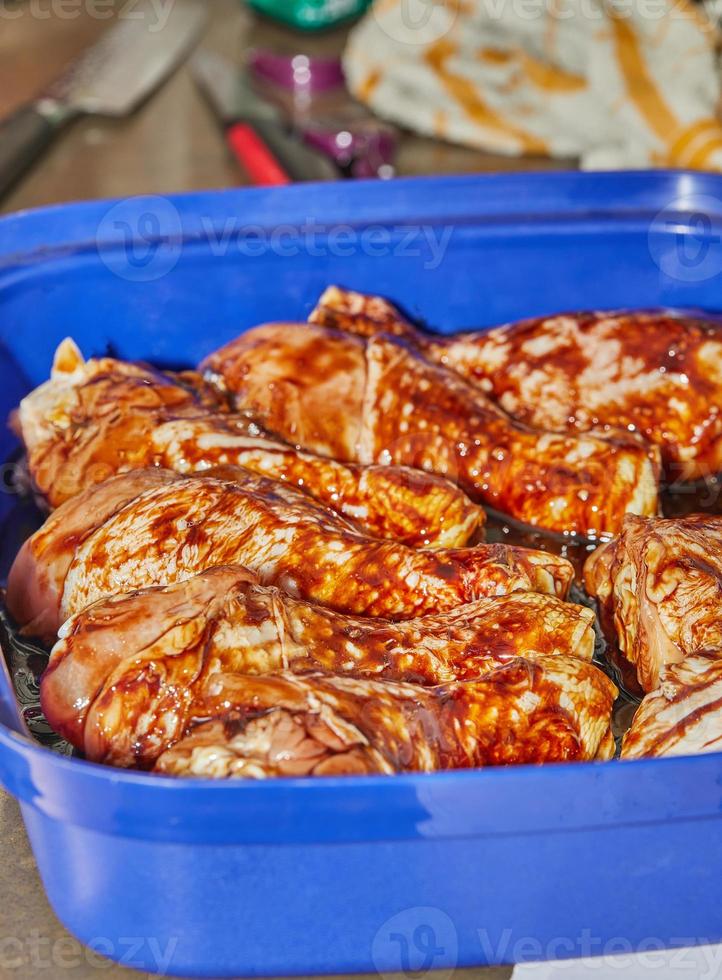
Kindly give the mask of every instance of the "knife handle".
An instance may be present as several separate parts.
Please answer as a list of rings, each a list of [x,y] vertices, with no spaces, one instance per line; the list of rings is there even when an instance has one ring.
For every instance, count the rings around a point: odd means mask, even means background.
[[[273,120],[259,118],[253,120],[252,124],[255,131],[281,165],[292,181],[326,181],[339,179],[340,171],[328,157],[303,142],[301,137],[287,132],[283,124]]]
[[[30,105],[20,109],[0,123],[0,194],[4,193],[29,167],[40,154],[50,143],[58,127],[56,122]]]
[[[226,132],[226,142],[234,155],[255,185],[266,186],[277,186],[289,184],[291,180],[272,153],[250,124],[243,123],[236,123],[228,128]]]

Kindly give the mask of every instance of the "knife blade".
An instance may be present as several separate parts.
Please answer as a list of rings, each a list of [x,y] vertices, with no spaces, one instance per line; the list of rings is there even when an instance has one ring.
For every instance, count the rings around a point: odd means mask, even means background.
[[[322,181],[339,179],[340,173],[331,161],[290,134],[280,110],[265,100],[254,90],[247,73],[222,56],[210,51],[200,50],[191,59],[191,69],[197,83],[222,123],[229,148],[254,183],[267,186],[284,184],[293,181]]]
[[[183,59],[199,36],[207,14],[199,0],[175,0],[167,10],[167,21],[159,25],[157,5],[150,0],[140,0],[133,8],[133,14],[116,22],[34,101],[22,107],[0,124],[0,194],[7,190],[49,144],[59,130],[77,116],[87,114],[120,117],[130,113],[157,88]]]

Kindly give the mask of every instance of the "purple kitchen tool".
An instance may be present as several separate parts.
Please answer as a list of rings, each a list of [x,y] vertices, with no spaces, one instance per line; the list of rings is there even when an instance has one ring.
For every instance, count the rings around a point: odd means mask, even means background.
[[[395,169],[393,163],[397,147],[396,133],[393,129],[374,123],[369,124],[362,121],[350,124],[346,129],[339,129],[334,126],[310,125],[302,128],[302,133],[306,143],[331,157],[343,172],[350,176],[357,178],[379,177],[385,179],[395,176]]]
[[[292,91],[315,92],[324,92],[334,89],[345,88],[345,78],[340,58],[330,58],[314,57],[301,53],[289,56],[280,54],[264,49],[254,49],[249,53],[248,66],[253,74],[269,83]]]
[[[317,57],[301,54],[285,55],[263,49],[255,49],[249,53],[248,70],[266,98],[276,103],[289,118],[293,127],[308,145],[330,157],[345,176],[359,178],[377,177],[388,178],[395,175],[394,162],[397,145],[397,130],[372,116],[364,106],[352,99],[348,92],[340,59]]]

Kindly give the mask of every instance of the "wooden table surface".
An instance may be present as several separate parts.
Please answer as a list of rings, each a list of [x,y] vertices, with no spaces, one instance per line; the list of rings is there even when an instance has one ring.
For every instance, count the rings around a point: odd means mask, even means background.
[[[244,182],[239,170],[228,155],[218,126],[198,92],[185,65],[131,117],[122,121],[88,118],[75,122],[1,203],[0,211],[8,212],[62,201],[233,186]],[[102,962],[87,953],[60,925],[46,901],[15,801],[0,792],[0,978],[23,980],[74,978],[140,976],[132,970]],[[89,42],[107,27],[107,22],[90,16],[92,3],[69,3],[63,7],[52,0],[37,0],[16,6],[6,0],[0,3],[0,117],[42,90]],[[209,26],[203,43],[240,63],[247,45],[269,46],[286,52],[337,53],[342,49],[346,31],[341,29],[318,36],[301,36],[247,12],[237,0],[209,0]],[[397,170],[403,174],[480,172],[497,170],[557,168],[564,165],[536,159],[512,159],[490,155],[406,134],[401,141]],[[511,970],[459,970],[456,977],[471,980],[506,980]],[[53,12],[64,8],[65,17]]]
[[[130,118],[123,120],[85,118],[72,125],[0,206],[5,211],[76,199],[123,196],[141,193],[166,194],[185,190],[226,187],[244,183],[238,169],[229,157],[218,126],[194,84],[188,68],[184,66]],[[39,19],[29,14],[4,22],[2,10],[10,1],[0,2],[0,116],[44,88],[85,45],[107,27],[107,22],[81,15],[71,19]],[[210,0],[210,23],[203,44],[240,63],[249,43],[289,52],[336,54],[342,50],[346,29],[340,29],[319,35],[300,35],[252,14],[236,0]],[[563,164],[542,159],[500,157],[407,134],[402,140],[398,160],[400,174],[484,172],[496,170],[560,168]],[[30,12],[52,7],[53,0],[32,0]],[[69,0],[71,9],[92,6],[91,0]]]

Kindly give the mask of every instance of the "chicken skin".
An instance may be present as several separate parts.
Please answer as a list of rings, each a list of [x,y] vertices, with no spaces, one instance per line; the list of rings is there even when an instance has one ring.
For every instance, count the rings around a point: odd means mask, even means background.
[[[638,680],[644,691],[654,691],[658,686],[662,669],[706,648],[722,648],[722,516],[698,514],[676,519],[647,519],[627,517],[620,537],[596,550],[587,560],[584,572],[587,591],[599,600],[605,626],[627,659],[636,666]]]
[[[64,341],[56,355],[51,378],[22,400],[17,416],[20,433],[27,448],[29,468],[37,486],[53,507],[115,474],[142,467],[158,466],[186,473],[230,462],[270,478],[285,480],[350,519],[366,533],[424,547],[456,547],[465,545],[484,523],[484,513],[459,488],[437,476],[402,467],[363,466],[337,462],[306,453],[268,437],[253,421],[221,411],[226,401],[217,391],[192,372],[171,377],[148,367],[106,358],[84,361],[72,341]]]
[[[318,453],[344,460],[409,465],[453,479],[468,493],[523,522],[548,530],[597,537],[618,532],[624,513],[656,514],[657,508],[658,455],[628,433],[602,438],[592,434],[568,435],[534,431],[512,420],[483,394],[453,372],[429,362],[400,339],[381,334],[366,340],[319,326],[275,324],[253,329],[210,356],[201,367],[208,378],[223,385],[233,396],[237,408],[249,412],[282,438]]]
[[[150,435],[161,420],[189,415],[194,416],[208,411],[208,400],[214,390],[198,376],[195,388],[186,375],[186,385],[146,365],[128,363],[107,357],[85,361],[74,343],[66,338],[56,352],[50,379],[35,389],[22,400],[16,414],[15,423],[27,451],[29,469],[37,488],[54,508],[83,490],[120,472],[152,465]],[[213,396],[215,411],[222,405],[222,399],[216,390]]]
[[[166,774],[217,778],[360,774],[443,770],[486,766],[611,758],[614,746],[609,720],[617,688],[597,667],[574,658],[559,656],[512,660],[477,679],[428,688],[410,684],[336,676],[283,674],[259,677],[218,673],[209,678],[207,696],[193,708],[201,723],[160,756],[153,771]]]
[[[87,513],[87,531],[79,526],[87,495],[100,493],[97,487],[69,501],[53,515],[53,531],[39,530],[25,545],[11,572],[8,607],[22,627],[42,620],[46,632],[98,599],[152,585],[172,584],[216,565],[241,564],[258,574],[262,584],[276,584],[292,595],[348,613],[402,619],[449,609],[472,599],[522,590],[566,596],[574,571],[567,560],[538,551],[498,544],[462,549],[420,550],[363,535],[342,518],[289,486],[228,466],[201,478],[151,470],[161,484],[139,494],[99,522],[95,513]],[[143,479],[136,472],[115,478],[112,499],[121,500],[123,479],[134,487]],[[63,513],[67,507],[78,516],[75,535],[67,536]]]
[[[631,727],[624,737],[621,756],[627,759],[673,755],[687,755],[722,751],[722,650],[700,652],[686,658],[683,662],[663,667],[660,688],[646,696],[636,713]]]
[[[259,585],[245,568],[216,567],[173,586],[151,588],[97,602],[64,624],[41,684],[42,709],[53,727],[92,760],[149,767],[162,750],[181,737],[196,700],[204,694],[211,673],[268,674],[290,669],[296,673],[317,670],[435,685],[478,676],[514,658],[565,655],[591,662],[594,648],[593,612],[544,594],[522,593],[476,600],[448,612],[398,623],[346,616],[292,597],[273,587]]]
[[[401,542],[413,547],[462,547],[483,528],[485,517],[483,509],[473,503],[460,488],[441,477],[403,466],[362,465],[342,462],[303,451],[267,437],[252,436],[254,424],[240,418],[210,415],[202,418],[183,418],[163,423],[152,432],[155,459],[160,465],[184,473],[203,471],[210,467],[231,464],[288,484],[303,491],[351,521],[365,533]]]
[[[51,514],[37,532],[25,541],[14,561],[8,577],[6,604],[11,614],[26,634],[39,637],[43,642],[52,642],[57,634],[63,585],[77,549],[95,530],[130,501],[147,491],[164,486],[177,480],[177,474],[161,469],[154,468],[129,472],[95,485],[67,501]]]
[[[385,332],[404,337],[418,347],[427,358],[454,370],[495,400],[512,417],[537,428],[553,431],[585,431],[609,427],[633,429],[660,448],[668,481],[699,479],[722,471],[722,324],[666,311],[585,312],[528,319],[489,330],[440,337],[416,329],[387,301],[331,287],[325,292],[310,318],[311,322],[348,331],[366,337]]]

